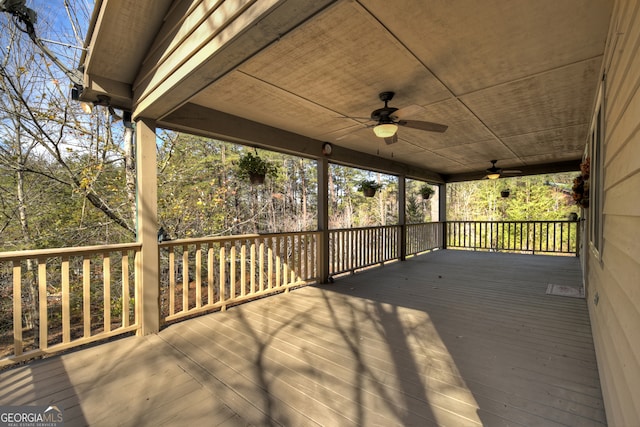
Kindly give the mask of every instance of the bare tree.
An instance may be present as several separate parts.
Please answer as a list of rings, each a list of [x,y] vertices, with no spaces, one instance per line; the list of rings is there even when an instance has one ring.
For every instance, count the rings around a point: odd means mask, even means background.
[[[76,84],[74,72],[51,52],[35,34],[32,19],[27,12],[20,12],[15,26],[7,21],[0,23],[3,28],[3,46],[1,50],[4,61],[0,68],[0,77],[2,81],[5,117],[13,116],[13,130],[5,129],[5,135],[21,135],[20,147],[30,144],[30,151],[36,150],[46,155],[46,160],[53,162],[58,166],[55,170],[37,165],[24,163],[18,164],[10,151],[5,150],[1,152],[3,164],[12,166],[16,172],[37,174],[43,178],[67,185],[76,193],[84,196],[88,202],[105,215],[111,223],[116,224],[131,235],[136,232],[133,226],[135,215],[135,167],[131,127],[119,131],[114,135],[111,122],[113,118],[108,109],[97,109],[89,116],[81,112],[77,103],[70,102],[70,87],[68,77],[72,86]],[[119,200],[101,192],[97,184],[108,167],[120,163],[125,168],[127,200],[125,206]],[[72,39],[78,39],[77,21],[67,1],[65,7],[74,33]],[[30,37],[32,43],[25,43],[25,36],[15,29],[20,29]],[[125,143],[118,144],[114,141],[121,137]]]

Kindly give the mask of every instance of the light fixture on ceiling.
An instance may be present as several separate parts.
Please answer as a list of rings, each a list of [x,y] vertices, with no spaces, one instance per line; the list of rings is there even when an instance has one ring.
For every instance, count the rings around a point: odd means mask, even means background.
[[[124,119],[123,117],[117,114],[114,108],[111,104],[111,100],[109,96],[103,95],[97,95],[96,100],[92,102],[82,101],[80,102],[81,108],[86,114],[90,114],[92,111],[94,106],[105,106],[108,110],[113,122],[117,122]],[[122,112],[125,113],[125,111]]]
[[[89,114],[92,112],[93,104],[89,102],[81,101],[80,104],[81,108],[84,113]]]
[[[395,123],[381,123],[373,128],[374,132],[377,137],[383,138],[387,138],[391,137],[396,134],[398,127]]]
[[[85,113],[90,114],[92,111],[94,106],[106,106],[112,109],[110,101],[110,97],[103,95],[97,95],[96,100],[92,102],[82,101],[80,102],[81,108]]]
[[[487,173],[486,178],[493,180],[500,178],[502,171],[503,170],[497,167],[496,168],[496,164],[497,160],[491,160],[492,167],[487,169],[486,172]]]

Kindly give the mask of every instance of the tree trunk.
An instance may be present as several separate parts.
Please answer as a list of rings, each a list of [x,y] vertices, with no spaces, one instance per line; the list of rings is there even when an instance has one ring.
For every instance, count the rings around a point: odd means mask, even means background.
[[[28,307],[28,318],[30,322],[23,326],[31,327],[34,332],[34,344],[36,348],[40,347],[38,330],[40,322],[39,315],[39,305],[37,284],[35,278],[35,270],[32,259],[28,259],[26,263],[27,265],[27,289],[29,302]],[[26,207],[26,200],[24,190],[24,172],[20,168],[17,172],[17,187],[18,209],[24,244],[28,249],[31,245],[32,240],[31,238]],[[20,152],[20,166],[24,165],[24,159]],[[22,295],[14,295],[14,298],[22,298]],[[19,140],[19,131],[17,136]]]
[[[307,214],[307,186],[305,169],[304,160],[300,158],[300,168],[301,190],[301,204],[302,216],[304,221],[304,225],[306,228]],[[322,197],[319,194],[318,197]]]

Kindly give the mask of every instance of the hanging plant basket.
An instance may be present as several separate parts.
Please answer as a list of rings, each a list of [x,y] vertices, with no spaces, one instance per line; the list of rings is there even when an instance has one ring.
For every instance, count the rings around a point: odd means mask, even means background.
[[[424,200],[428,200],[435,192],[435,190],[430,186],[426,184],[420,188],[420,193],[423,199]]]
[[[501,191],[501,197],[505,198],[509,197],[510,194],[510,190],[508,189],[506,189]]]
[[[362,180],[358,185],[358,190],[363,192],[364,197],[373,197],[378,189],[382,187],[382,185],[372,180]]]
[[[365,197],[374,197],[377,190],[378,189],[372,188],[366,188],[362,190],[362,191]]]
[[[249,175],[250,184],[255,185],[263,184],[265,180],[266,175],[264,174],[250,172]]]
[[[266,176],[275,177],[277,174],[277,167],[263,159],[256,153],[254,154],[249,152],[240,158],[238,165],[239,173],[239,177],[248,177],[252,185],[263,184]]]
[[[572,197],[575,203],[579,206],[583,208],[589,208],[589,180],[585,180],[582,174],[575,177],[573,182],[572,193]]]

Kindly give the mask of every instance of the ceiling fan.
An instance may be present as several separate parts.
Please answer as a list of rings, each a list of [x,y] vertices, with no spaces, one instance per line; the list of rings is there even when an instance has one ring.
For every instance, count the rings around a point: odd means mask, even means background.
[[[491,160],[492,166],[486,170],[486,174],[487,172],[486,178],[491,179],[497,179],[503,175],[521,174],[523,172],[520,170],[504,170],[501,168],[496,167],[497,160]]]
[[[372,127],[375,134],[379,137],[384,139],[387,144],[392,144],[398,141],[397,133],[398,126],[402,126],[426,131],[442,133],[446,131],[448,126],[431,122],[412,120],[405,120],[404,117],[410,116],[424,109],[417,105],[413,105],[400,109],[388,106],[388,102],[394,97],[395,93],[388,91],[379,94],[379,99],[385,103],[384,107],[374,110],[371,114],[370,118],[365,119],[376,122],[376,124],[365,124],[366,127]],[[354,117],[347,117],[350,118],[358,118]]]

